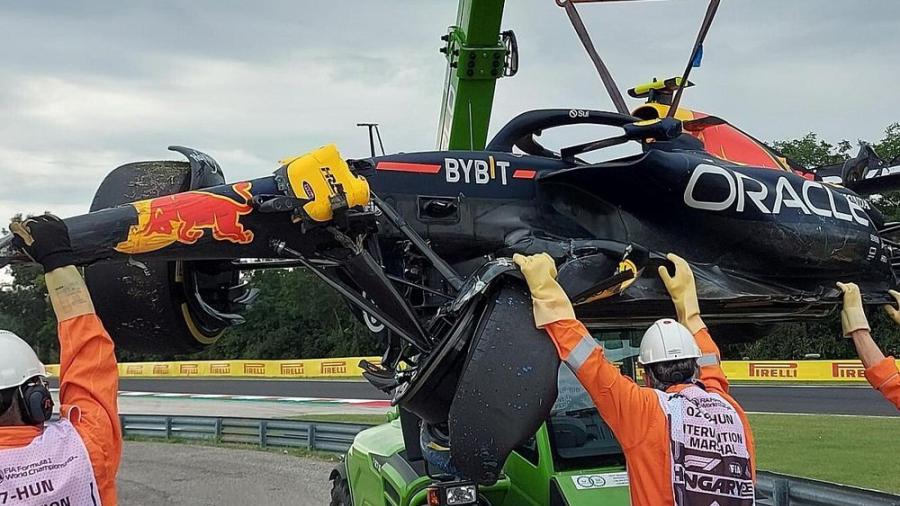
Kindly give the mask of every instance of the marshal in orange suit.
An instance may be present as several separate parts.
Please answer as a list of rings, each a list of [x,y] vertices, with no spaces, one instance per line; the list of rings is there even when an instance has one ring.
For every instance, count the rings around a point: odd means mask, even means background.
[[[6,504],[22,505],[67,504],[74,506],[115,506],[117,502],[115,482],[121,459],[122,441],[117,404],[118,374],[113,342],[95,313],[88,291],[78,270],[70,264],[71,250],[66,224],[54,216],[46,215],[11,224],[10,229],[16,236],[15,245],[44,267],[46,283],[52,305],[57,317],[60,349],[60,419],[51,421],[54,405],[47,385],[45,368],[28,344],[10,331],[0,331],[0,472],[0,496]]]

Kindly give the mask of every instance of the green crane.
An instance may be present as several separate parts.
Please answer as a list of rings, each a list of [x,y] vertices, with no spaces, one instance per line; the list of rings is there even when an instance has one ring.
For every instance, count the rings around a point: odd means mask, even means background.
[[[442,38],[444,45],[441,49],[448,61],[440,120],[437,147],[442,150],[454,149],[477,150],[485,149],[496,82],[500,78],[514,75],[518,67],[518,55],[515,36],[512,31],[499,31],[504,7],[504,0],[460,0],[456,22]]]

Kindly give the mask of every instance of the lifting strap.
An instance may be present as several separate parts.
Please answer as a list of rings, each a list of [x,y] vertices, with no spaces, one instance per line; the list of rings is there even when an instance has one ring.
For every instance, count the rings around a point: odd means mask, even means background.
[[[690,57],[667,115],[667,117],[672,118],[677,110],[679,106],[682,94],[689,77],[691,71],[698,56],[698,52],[702,51],[702,46],[720,4],[720,0],[711,0],[699,31]]]
[[[607,91],[617,110],[621,114],[626,115],[630,114],[623,97],[610,72],[600,57],[572,0],[566,0],[563,2],[557,1],[558,4],[563,6],[575,31],[593,63]]]

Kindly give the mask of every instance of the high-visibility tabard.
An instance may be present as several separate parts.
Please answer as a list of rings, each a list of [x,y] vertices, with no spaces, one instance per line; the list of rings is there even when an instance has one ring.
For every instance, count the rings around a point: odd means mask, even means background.
[[[0,506],[100,506],[98,489],[88,453],[80,436],[68,420],[63,419],[58,422],[47,424],[42,434],[34,439],[31,444],[23,448],[0,450]]]
[[[743,423],[734,408],[721,396],[693,385],[677,393],[658,392],[661,405],[669,420],[672,462],[673,492],[676,505],[699,505],[742,506],[755,504],[751,465]]]

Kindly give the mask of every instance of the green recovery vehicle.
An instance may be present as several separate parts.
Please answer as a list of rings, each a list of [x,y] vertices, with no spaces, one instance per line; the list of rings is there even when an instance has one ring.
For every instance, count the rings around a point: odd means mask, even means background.
[[[472,504],[496,506],[543,505],[629,505],[629,493],[624,456],[618,442],[601,418],[590,397],[569,369],[564,364],[559,371],[558,388],[559,394],[550,416],[533,437],[515,449],[506,461],[501,478],[493,485],[477,488],[477,502],[471,502],[467,496],[476,487],[469,482],[462,482],[451,476],[429,475],[428,466],[422,455],[416,418],[401,414],[388,423],[360,432],[343,460],[332,472],[332,506],[378,506],[465,505]],[[606,333],[599,340],[610,359],[620,363],[623,372],[634,378],[637,351],[627,333]],[[447,500],[447,488],[461,488],[465,492]],[[429,487],[434,497],[429,501]]]

